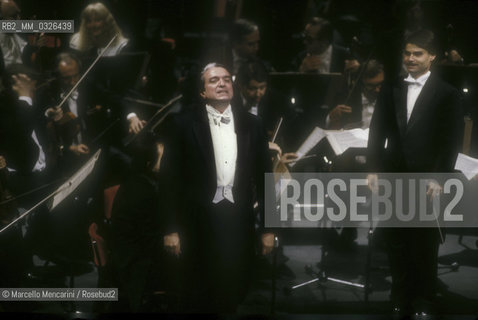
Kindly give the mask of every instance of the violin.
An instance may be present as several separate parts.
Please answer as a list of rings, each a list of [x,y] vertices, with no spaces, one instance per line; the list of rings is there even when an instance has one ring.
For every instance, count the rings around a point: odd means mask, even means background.
[[[117,33],[102,51],[96,58],[77,82],[63,98],[61,102],[53,108],[55,117],[47,123],[47,130],[48,134],[53,144],[52,150],[50,151],[53,164],[54,166],[58,160],[63,154],[64,144],[79,133],[81,128],[80,124],[77,120],[75,115],[71,112],[63,112],[62,107],[76,90],[96,64],[114,42],[118,35]]]

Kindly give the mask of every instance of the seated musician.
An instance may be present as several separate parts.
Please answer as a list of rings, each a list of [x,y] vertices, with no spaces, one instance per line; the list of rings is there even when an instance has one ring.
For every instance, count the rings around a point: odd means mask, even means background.
[[[77,84],[81,76],[81,62],[73,53],[61,53],[57,58],[57,71],[59,75],[59,80],[57,86],[55,85],[40,93],[40,103],[44,106],[54,105],[46,110],[45,115],[55,123],[66,128],[58,130],[55,134],[62,134],[56,139],[60,139],[65,149],[69,154],[77,157],[81,157],[89,154],[89,148],[86,143],[88,137],[87,133],[88,127],[87,109],[91,103],[91,92],[84,87],[86,86],[81,86],[72,93],[61,108],[55,108],[66,96],[71,89]],[[70,122],[64,123],[68,113]]]
[[[331,104],[332,106],[329,110],[325,125],[326,128],[335,130],[336,129],[360,127],[364,129],[369,127],[375,104],[382,84],[384,80],[384,72],[382,64],[375,60],[370,60],[364,67],[362,76],[352,93],[349,93],[345,81],[340,85],[341,89],[337,89],[333,96]],[[348,95],[351,98],[347,99]]]
[[[281,95],[268,86],[268,73],[263,63],[260,60],[256,59],[247,62],[242,65],[238,72],[235,82],[240,92],[234,97],[233,102],[235,106],[245,110],[250,113],[262,118],[264,125],[270,139],[272,139],[275,128],[282,116],[283,120],[280,130],[282,139],[280,145],[288,147],[290,138],[293,134],[294,125],[297,124],[297,115],[293,108],[287,104],[286,98]],[[269,142],[269,149],[277,151],[280,155],[282,152],[281,148],[277,143]],[[287,154],[289,159],[295,158],[294,154]]]
[[[357,71],[359,64],[357,60],[347,60],[349,55],[346,49],[342,47],[333,44],[333,26],[328,20],[314,16],[307,24],[304,31],[304,42],[305,50],[298,54],[292,64],[293,71],[298,71],[304,73],[341,73],[348,70]]]
[[[80,31],[74,34],[70,41],[70,47],[83,53],[89,54],[93,56],[99,55],[101,52],[115,35],[118,35],[111,47],[109,47],[104,56],[114,56],[122,52],[129,42],[129,40],[123,36],[121,31],[111,13],[102,3],[96,2],[88,5],[83,11],[81,15],[81,20]]]
[[[233,74],[237,75],[241,66],[249,61],[258,59],[261,60],[268,71],[272,71],[273,69],[269,62],[264,61],[258,58],[258,53],[260,46],[260,30],[258,25],[251,21],[244,19],[239,19],[233,23],[230,34],[230,37],[232,49],[232,66]]]

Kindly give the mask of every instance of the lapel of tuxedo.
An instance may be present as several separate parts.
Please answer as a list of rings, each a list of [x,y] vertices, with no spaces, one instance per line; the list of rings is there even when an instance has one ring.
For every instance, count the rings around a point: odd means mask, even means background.
[[[244,172],[242,171],[247,162],[247,156],[250,150],[250,133],[249,126],[247,122],[246,112],[233,108],[234,121],[237,143],[237,149],[236,172],[236,177],[239,178],[237,174],[239,172]]]
[[[403,137],[405,135],[407,128],[407,95],[408,87],[404,81],[399,81],[397,85],[393,89],[393,96],[395,108],[396,117],[401,136]]]
[[[207,108],[203,105],[198,106],[194,115],[193,129],[195,136],[203,157],[205,165],[204,168],[211,171],[210,173],[216,178],[216,170],[215,163],[214,150],[212,142],[212,138],[210,130],[209,125],[206,109]]]
[[[434,84],[433,86],[434,79],[431,75],[425,84],[420,93],[417,99],[415,104],[407,126],[407,131],[409,131],[425,113],[426,108],[431,104],[434,97]]]

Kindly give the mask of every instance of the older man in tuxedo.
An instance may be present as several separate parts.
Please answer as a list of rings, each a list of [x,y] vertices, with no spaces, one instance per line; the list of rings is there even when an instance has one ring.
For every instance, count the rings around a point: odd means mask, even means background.
[[[188,292],[193,292],[192,296],[200,310],[227,312],[233,312],[245,296],[251,273],[251,264],[254,253],[255,223],[254,205],[256,198],[262,213],[264,193],[264,173],[270,171],[271,167],[266,135],[259,118],[240,109],[236,109],[230,104],[233,96],[232,78],[228,70],[219,64],[211,63],[206,66],[201,75],[202,85],[200,95],[205,103],[196,106],[189,112],[177,116],[174,120],[173,128],[169,135],[171,139],[165,146],[164,163],[166,171],[171,174],[171,195],[167,211],[169,215],[164,223],[170,233],[165,237],[165,245],[177,253],[182,252],[187,266]],[[261,227],[262,253],[269,253],[273,246],[273,234]]]
[[[431,69],[437,51],[434,34],[427,30],[420,30],[410,35],[405,41],[403,52],[403,62],[408,72],[407,78],[383,85],[371,120],[368,148],[370,153],[368,159],[372,170],[376,172],[451,172],[457,155],[463,121],[460,97],[458,91],[441,80]],[[422,314],[432,312],[436,292],[437,272],[437,261],[439,240],[438,231],[433,228],[424,229],[412,228],[387,229],[388,250],[392,279],[392,298],[396,311]],[[439,186],[430,184],[427,194],[432,194],[439,191]],[[376,181],[376,175],[371,175],[369,180]]]

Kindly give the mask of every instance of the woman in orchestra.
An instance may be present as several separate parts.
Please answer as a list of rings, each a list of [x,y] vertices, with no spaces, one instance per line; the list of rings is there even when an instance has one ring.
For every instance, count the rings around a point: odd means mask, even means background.
[[[101,3],[97,2],[89,5],[84,9],[81,15],[81,23],[79,32],[74,33],[70,41],[70,47],[83,53],[92,53],[92,55],[98,55],[102,50],[116,34],[118,35],[113,43],[104,54],[104,56],[114,56],[118,54],[127,46],[129,39],[125,38],[117,24],[115,19],[109,10]]]

